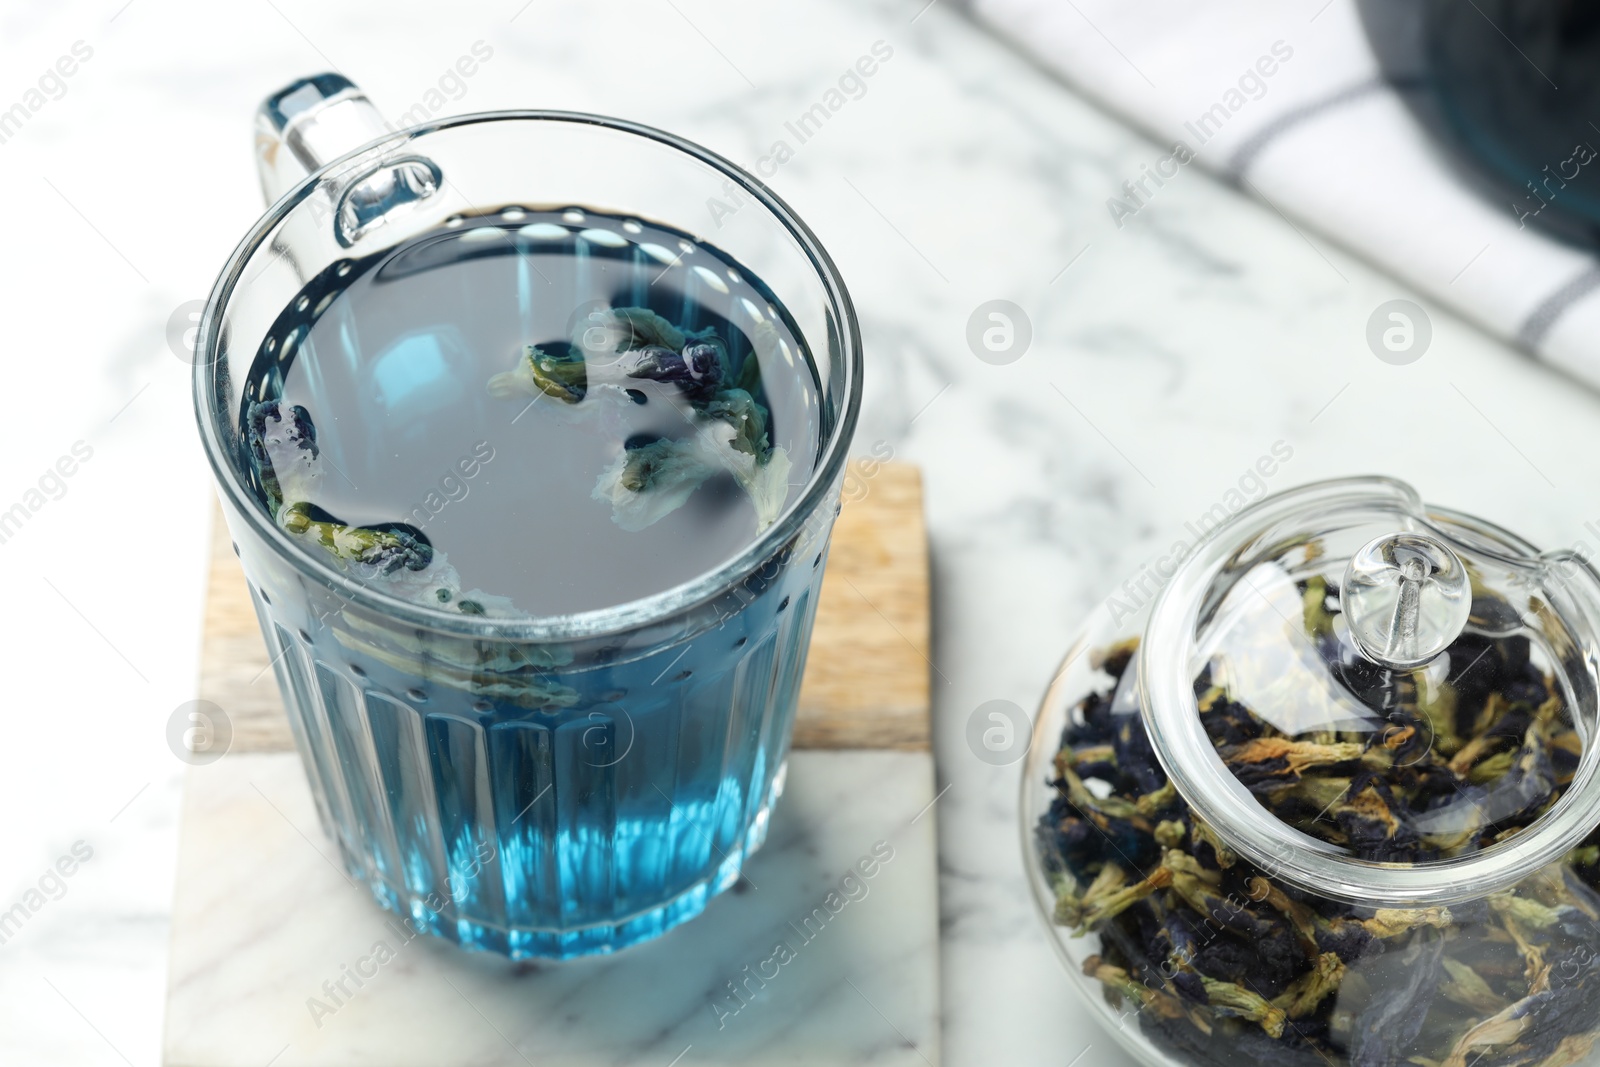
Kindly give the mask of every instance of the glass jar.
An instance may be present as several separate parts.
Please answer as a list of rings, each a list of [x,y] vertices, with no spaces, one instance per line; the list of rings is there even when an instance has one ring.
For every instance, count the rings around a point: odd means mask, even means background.
[[[1023,846],[1037,902],[1061,957],[1122,1044],[1145,1064],[1497,1067],[1585,1063],[1600,1032],[1600,763],[1595,744],[1600,577],[1574,552],[1546,553],[1481,519],[1425,505],[1410,487],[1386,478],[1322,482],[1269,497],[1215,527],[1199,544],[1156,568],[1170,575],[1144,611],[1122,596],[1105,603],[1069,652],[1039,712],[1022,788]]]

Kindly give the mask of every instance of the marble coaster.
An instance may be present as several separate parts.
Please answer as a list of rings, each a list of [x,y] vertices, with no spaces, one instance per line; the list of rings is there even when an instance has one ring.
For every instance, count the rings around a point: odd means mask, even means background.
[[[409,931],[345,878],[318,824],[299,760],[293,753],[239,754],[189,771],[174,912],[164,1062],[169,1067],[549,1067],[746,1065],[934,1067],[939,1061],[939,930],[933,769],[927,752],[812,750],[791,754],[785,795],[775,809],[767,844],[746,866],[747,879],[712,902],[703,915],[656,940],[613,956],[562,963],[518,963],[464,951]]]

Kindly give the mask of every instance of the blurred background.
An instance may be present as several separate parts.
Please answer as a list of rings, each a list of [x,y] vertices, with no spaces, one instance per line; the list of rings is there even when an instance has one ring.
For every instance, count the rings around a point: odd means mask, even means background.
[[[1033,709],[1077,623],[1217,505],[1337,474],[1385,473],[1410,481],[1431,501],[1483,515],[1549,548],[1600,546],[1600,501],[1591,472],[1600,447],[1600,275],[1587,248],[1597,129],[1584,117],[1587,26],[1540,16],[1559,5],[1399,4],[1366,15],[1351,0],[1295,0],[1267,8],[1103,0],[822,0],[756,5],[710,0],[321,5],[296,0],[112,0],[0,8],[0,186],[11,209],[1,265],[11,378],[0,442],[0,549],[11,599],[3,614],[7,742],[0,764],[0,911],[67,852],[93,852],[51,903],[0,945],[0,1060],[29,1064],[158,1064],[181,771],[164,735],[169,715],[194,695],[212,493],[190,412],[190,332],[222,262],[261,211],[250,120],[264,94],[319,69],[344,72],[397,124],[468,111],[531,107],[603,112],[671,130],[751,168],[782,139],[795,149],[768,181],[816,231],[850,284],[866,337],[868,372],[857,450],[923,467],[934,570],[934,708],[941,851],[943,1063],[1124,1063],[1070,989],[1026,898],[1016,834],[1017,766],[975,759],[964,738],[972,710],[994,699]],[[831,117],[798,145],[785,126],[821,101]],[[890,53],[871,78],[845,78],[861,55]]]

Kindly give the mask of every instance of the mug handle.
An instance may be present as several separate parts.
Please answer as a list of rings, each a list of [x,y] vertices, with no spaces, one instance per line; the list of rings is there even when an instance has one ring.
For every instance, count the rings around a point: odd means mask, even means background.
[[[269,206],[325,165],[357,149],[396,134],[399,130],[385,119],[362,90],[339,73],[324,73],[300,79],[266,98],[258,109],[256,125],[256,162],[264,196]],[[391,211],[434,195],[444,180],[436,164],[418,154],[390,157],[380,149],[370,161],[338,176],[333,215],[335,234],[341,246],[348,248],[381,223]]]
[[[394,127],[388,123],[362,90],[340,74],[325,73],[299,79],[266,98],[257,111],[256,148],[258,172],[266,202],[270,205],[315,170],[354,149],[394,132]]]

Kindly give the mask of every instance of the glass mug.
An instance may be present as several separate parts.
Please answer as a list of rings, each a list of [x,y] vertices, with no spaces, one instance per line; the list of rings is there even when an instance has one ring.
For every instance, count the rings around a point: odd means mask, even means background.
[[[1498,210],[1507,210],[1521,228],[1531,226],[1591,250],[1600,245],[1600,184],[1594,164],[1600,142],[1590,121],[1600,106],[1600,82],[1593,73],[1600,58],[1600,29],[1590,5],[1557,0],[1487,0],[1469,5],[1440,0],[1359,0],[1356,9],[1383,75],[1423,126],[1436,137],[1463,176]]]
[[[857,319],[837,271],[809,229],[759,181],[721,157],[662,131],[594,115],[529,110],[474,114],[393,131],[356,86],[333,74],[299,81],[265,101],[258,116],[257,159],[270,209],[231,255],[201,316],[194,383],[199,427],[322,823],[350,875],[419,930],[474,948],[513,956],[561,958],[613,951],[655,936],[700,913],[762,843],[784,769],[827,548],[861,393],[862,355]],[[506,211],[585,204],[696,234],[715,222],[715,245],[760,278],[783,306],[814,363],[819,449],[808,483],[774,522],[734,556],[696,579],[618,606],[550,617],[484,618],[402,600],[352,579],[277,526],[252,492],[249,444],[241,429],[255,362],[286,350],[317,313],[300,295],[313,279],[483,209]],[[735,193],[741,208],[714,220],[705,205]]]

